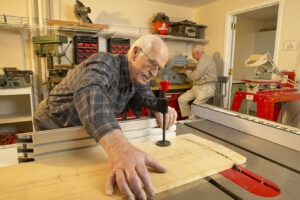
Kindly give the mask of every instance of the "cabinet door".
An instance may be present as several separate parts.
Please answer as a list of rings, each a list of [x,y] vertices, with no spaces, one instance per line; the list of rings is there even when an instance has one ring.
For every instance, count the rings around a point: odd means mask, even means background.
[[[27,88],[5,89],[0,89],[0,141],[0,145],[6,144],[10,144],[15,142],[15,134],[23,132],[30,132],[34,131],[33,120],[33,106],[31,88]]]

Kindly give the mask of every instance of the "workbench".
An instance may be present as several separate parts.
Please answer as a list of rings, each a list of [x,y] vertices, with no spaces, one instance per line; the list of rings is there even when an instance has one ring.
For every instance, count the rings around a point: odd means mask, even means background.
[[[257,103],[257,116],[266,119],[277,121],[280,112],[281,106],[277,103],[280,103],[292,101],[299,101],[300,99],[300,92],[297,91],[297,89],[287,89],[283,90],[279,89],[277,90],[270,90],[260,91],[256,93],[252,93],[243,91],[238,91],[236,92],[232,103],[231,110],[238,111],[241,105],[243,100],[248,100],[253,101]]]
[[[172,84],[169,86],[169,90],[187,90],[191,88],[192,88],[192,83],[187,83],[183,84]],[[151,87],[151,90],[154,91],[159,91],[160,89],[160,88],[159,84],[155,84],[157,85]]]

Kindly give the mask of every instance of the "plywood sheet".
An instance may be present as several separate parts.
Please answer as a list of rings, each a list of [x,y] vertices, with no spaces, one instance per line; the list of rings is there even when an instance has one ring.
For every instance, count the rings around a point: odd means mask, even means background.
[[[109,170],[107,162],[107,158],[100,145],[76,151],[67,152],[43,159],[38,161],[0,168],[0,189],[1,199],[68,199],[121,199],[121,195],[118,193],[110,197],[105,195],[104,188],[107,175]],[[219,172],[231,167],[234,163],[239,164],[246,162],[246,158],[222,146],[191,134],[187,134],[175,137],[172,141],[172,145],[168,147],[160,147],[149,141],[135,144],[139,148],[147,152],[168,169],[168,172],[163,174],[151,173],[151,178],[155,186],[156,192],[164,191],[202,178]]]

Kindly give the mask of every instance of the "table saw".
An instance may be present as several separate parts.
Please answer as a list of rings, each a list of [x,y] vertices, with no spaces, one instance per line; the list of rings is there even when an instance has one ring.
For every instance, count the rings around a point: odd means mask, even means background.
[[[199,136],[223,145],[247,157],[245,168],[266,179],[270,180],[278,186],[280,190],[280,194],[275,197],[264,197],[256,195],[244,189],[225,177],[218,173],[214,175],[169,191],[159,194],[157,199],[192,199],[249,199],[253,200],[260,199],[289,199],[294,200],[299,199],[300,191],[299,192],[300,176],[300,154],[299,149],[297,150],[287,147],[289,145],[294,146],[294,144],[289,144],[290,141],[284,142],[285,138],[284,135],[274,135],[274,137],[279,137],[279,140],[268,141],[261,136],[257,136],[244,132],[248,130],[241,131],[235,128],[239,128],[238,122],[234,121],[236,127],[231,127],[230,122],[225,122],[234,120],[228,116],[232,114],[236,117],[242,117],[246,124],[253,120],[253,123],[260,123],[264,126],[268,126],[274,129],[287,129],[286,138],[291,139],[289,134],[295,135],[294,141],[297,149],[300,147],[300,130],[296,128],[286,127],[280,124],[250,116],[250,119],[246,119],[246,115],[239,114],[210,106],[205,106],[201,107],[193,105],[192,111],[197,115],[208,119],[188,120],[181,124],[177,124],[177,135],[184,133],[189,132]],[[288,132],[290,128],[293,132]],[[283,144],[277,144],[283,141]]]
[[[271,199],[294,200],[299,199],[300,192],[299,188],[300,182],[300,154],[299,150],[300,144],[300,130],[296,128],[286,127],[282,124],[274,123],[270,121],[244,115],[207,105],[201,106],[192,105],[192,113],[205,118],[196,120],[188,120],[181,124],[177,124],[177,134],[179,135],[183,133],[190,132],[196,135],[225,146],[247,157],[245,168],[266,179],[270,180],[279,187],[280,191],[279,195],[275,197],[264,197],[256,195],[244,189],[223,176],[219,173],[209,177],[160,194],[157,199],[163,200],[168,199],[176,200],[183,199],[197,200],[195,199],[245,199],[250,200]],[[272,129],[277,129],[286,130],[286,136],[275,133],[272,141],[268,141],[265,135],[256,136],[251,133],[246,133],[250,127],[246,126],[250,121]],[[239,126],[239,120],[240,119],[245,122],[243,131],[238,130]],[[294,137],[294,144],[284,140]],[[260,127],[252,126],[259,132]],[[230,118],[230,115],[239,119],[237,120]],[[232,128],[228,120],[232,121],[233,126]],[[295,149],[287,147],[289,145]],[[278,140],[274,139],[278,136]],[[284,144],[277,144],[282,142]]]
[[[196,179],[171,189],[159,190],[155,198],[161,200],[170,199],[174,200],[181,199],[186,199],[190,200],[197,199],[214,199],[218,200],[235,199],[249,199],[253,200],[264,199],[298,199],[300,195],[299,184],[300,186],[300,151],[299,153],[300,144],[299,129],[285,126],[274,122],[245,115],[207,105],[201,106],[192,105],[192,112],[200,119],[181,121],[176,124],[176,138],[183,136],[190,137],[185,133],[190,133],[195,137],[191,144],[197,142],[198,138],[216,143],[221,148],[227,148],[246,157],[248,161],[241,165],[241,172],[245,172],[252,180],[249,182],[242,177],[240,181],[231,179],[222,171],[215,173],[210,173],[205,177]],[[66,177],[60,176],[45,182],[27,183],[33,185],[35,191],[41,191],[45,184],[49,184],[49,191],[56,181],[64,181],[56,184],[67,185],[69,182],[73,183],[73,187],[77,188],[75,178],[71,176],[72,172],[67,172]],[[278,192],[272,197],[266,197],[260,186],[269,186]],[[79,173],[87,169],[76,168],[74,173],[85,182],[93,174],[89,173],[84,176]],[[17,188],[6,189],[3,182],[2,188],[0,184],[0,191],[6,190],[15,193],[24,185],[17,184]],[[79,138],[89,142],[89,138],[84,137],[84,133],[79,130],[77,137],[73,142],[79,141]],[[195,158],[195,163],[181,163],[187,170],[189,167],[198,168]],[[61,170],[67,166],[60,161],[56,164],[61,167],[55,171]],[[256,181],[258,186],[250,191],[246,190]],[[90,195],[88,188],[93,187],[85,185],[84,195]],[[159,176],[151,178],[155,181],[158,178],[162,183],[164,179]],[[220,157],[227,157],[224,151],[218,153]],[[14,176],[18,178],[18,173],[23,173],[16,170]],[[12,165],[12,169],[20,169],[21,167]],[[182,170],[179,175],[187,174],[187,171]],[[29,191],[27,191],[24,199],[29,196]],[[170,147],[177,146],[174,141]],[[43,143],[43,138],[39,138],[39,142]],[[53,141],[58,138],[54,137],[50,137]],[[82,161],[78,161],[78,165],[82,165]],[[0,169],[0,173],[8,169]],[[85,143],[82,145],[90,145],[90,142]],[[25,154],[30,157],[30,151]],[[52,159],[58,159],[60,156],[56,156]],[[81,199],[78,193],[77,196],[72,196]],[[176,157],[177,160],[186,158]],[[54,173],[49,169],[48,174]],[[44,163],[50,163],[50,161],[45,160]],[[36,171],[36,173],[43,175],[43,173]],[[186,150],[183,145],[181,150]],[[29,169],[29,166],[38,167],[33,165],[27,165]],[[72,190],[70,194],[76,194]],[[180,147],[175,150],[180,151]],[[1,178],[5,177],[2,173]],[[263,195],[259,197],[258,193]],[[58,148],[57,144],[54,148]],[[51,167],[54,167],[52,162]]]

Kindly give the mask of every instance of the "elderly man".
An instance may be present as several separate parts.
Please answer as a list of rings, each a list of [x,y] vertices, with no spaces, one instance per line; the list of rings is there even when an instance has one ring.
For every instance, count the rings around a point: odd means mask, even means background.
[[[160,164],[148,155],[135,147],[124,136],[116,118],[117,115],[130,108],[134,111],[137,116],[141,116],[141,110],[142,106],[151,106],[146,103],[155,101],[155,97],[150,89],[149,83],[152,78],[156,76],[159,69],[164,67],[168,59],[168,49],[165,43],[158,37],[154,35],[145,35],[136,40],[130,49],[127,55],[113,55],[103,52],[97,53],[69,72],[65,78],[51,91],[50,96],[42,101],[35,114],[35,121],[41,129],[52,129],[66,127],[83,125],[87,133],[93,137],[96,141],[101,144],[108,155],[111,171],[108,176],[106,190],[108,195],[113,194],[113,185],[116,183],[122,194],[128,199],[147,199],[147,196],[151,198],[155,195],[154,187],[151,182],[147,167],[151,167],[155,171],[163,173],[167,171]],[[169,107],[166,117],[166,126],[168,130],[175,122],[177,117],[177,113],[173,108]],[[162,126],[162,114],[158,112],[154,112],[159,125]]]
[[[191,89],[187,91],[178,98],[178,101],[182,117],[187,118],[193,119],[195,117],[191,113],[190,106],[189,102],[193,100],[193,104],[200,105],[205,103],[209,98],[214,96],[216,86],[215,85],[217,78],[217,72],[215,63],[212,58],[205,54],[203,48],[200,44],[195,44],[192,49],[192,57],[197,61],[197,65],[196,69],[192,71],[190,70],[181,70],[180,73],[184,73],[189,78],[193,81],[193,85]]]

